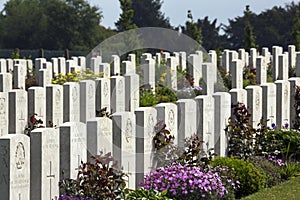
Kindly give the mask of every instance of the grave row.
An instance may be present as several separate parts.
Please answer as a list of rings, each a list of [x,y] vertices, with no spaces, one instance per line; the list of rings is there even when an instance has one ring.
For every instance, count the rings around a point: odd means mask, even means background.
[[[224,130],[231,113],[231,104],[241,102],[246,103],[252,114],[252,124],[255,128],[262,116],[266,119],[270,119],[269,123],[276,123],[279,127],[295,118],[294,107],[294,87],[299,84],[300,78],[288,78],[288,67],[296,66],[296,71],[300,71],[300,54],[289,45],[289,53],[282,53],[282,47],[273,47],[272,55],[264,48],[262,55],[252,49],[247,59],[247,52],[241,50],[237,52],[225,49],[221,57],[221,66],[231,74],[233,89],[228,92],[218,92],[215,86],[217,82],[217,56],[215,51],[210,51],[205,61],[202,51],[198,51],[188,56],[183,52],[171,54],[167,52],[153,56],[149,54],[143,54],[141,58],[142,78],[143,84],[154,90],[157,77],[155,77],[156,63],[164,60],[168,68],[166,81],[169,88],[177,90],[177,65],[183,70],[188,69],[195,81],[195,86],[199,85],[199,78],[203,80],[203,94],[193,99],[181,99],[175,103],[161,103],[153,107],[139,107],[139,99],[140,77],[136,71],[136,58],[134,54],[130,54],[127,60],[121,62],[118,56],[112,56],[111,64],[102,62],[101,56],[91,58],[89,67],[84,57],[72,57],[71,61],[63,58],[52,58],[50,62],[42,58],[36,59],[34,69],[31,60],[22,60],[0,59],[0,136],[1,159],[0,166],[1,177],[0,190],[4,199],[50,199],[58,195],[58,181],[67,178],[76,178],[80,163],[88,161],[91,155],[96,155],[101,149],[105,152],[112,152],[113,157],[118,160],[124,172],[129,173],[127,183],[130,188],[135,188],[143,179],[144,174],[150,172],[155,166],[152,139],[155,133],[154,128],[157,122],[162,120],[170,131],[175,137],[175,144],[183,146],[185,138],[195,134],[199,135],[206,144],[205,148],[213,148],[218,155],[226,156],[227,143]],[[82,71],[88,68],[97,73],[103,73],[103,77],[95,80],[86,80],[78,82],[68,82],[63,85],[55,85],[50,83],[55,74]],[[247,64],[257,71],[257,85],[249,86],[243,89],[243,69]],[[30,137],[23,134],[33,116],[43,121],[42,126],[47,127],[35,129],[30,133]],[[29,88],[25,90],[27,73],[35,73],[38,78],[39,86]],[[269,60],[273,61],[273,74],[277,74],[274,83],[266,83],[266,71]],[[105,107],[112,113],[112,119],[105,117],[97,117],[97,112]]]

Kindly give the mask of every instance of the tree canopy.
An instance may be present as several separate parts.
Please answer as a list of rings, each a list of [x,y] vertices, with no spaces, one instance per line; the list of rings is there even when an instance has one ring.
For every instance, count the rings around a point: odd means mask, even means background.
[[[107,36],[113,34],[100,26],[100,22],[102,18],[102,14],[97,7],[90,6],[88,2],[84,0],[67,0],[63,1],[59,0],[49,0],[45,1],[33,0],[10,0],[5,5],[0,19],[1,33],[1,48],[25,48],[30,49],[34,48],[59,49],[88,50],[96,45]]]

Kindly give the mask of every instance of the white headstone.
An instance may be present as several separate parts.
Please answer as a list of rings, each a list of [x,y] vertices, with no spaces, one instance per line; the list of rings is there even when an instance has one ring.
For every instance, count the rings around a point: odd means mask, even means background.
[[[231,50],[225,49],[222,54],[221,63],[222,68],[227,72],[229,72],[230,68],[230,64],[229,55],[230,51]]]
[[[238,50],[238,59],[240,59],[242,61],[243,67],[246,66],[245,63],[245,49],[241,49],[243,48],[239,49]]]
[[[271,127],[273,123],[276,123],[276,85],[273,83],[263,83],[265,84],[261,84],[262,92],[262,114],[263,120],[268,120],[267,123],[268,126]]]
[[[32,131],[30,135],[30,153],[31,151],[30,164],[31,168],[30,169],[31,173],[30,180],[30,199],[37,199],[46,200],[53,199],[59,195],[59,188],[58,184],[59,180],[59,129],[51,128],[39,128]]]
[[[202,62],[203,62],[200,56],[195,54],[190,54],[192,55],[188,56],[188,70],[189,74],[193,77],[195,86],[199,86],[199,81],[202,76]]]
[[[232,85],[232,88],[242,89],[243,87],[243,64],[241,60],[237,59],[236,60],[232,60],[231,65],[231,69],[230,69],[232,77],[231,81]]]
[[[0,92],[0,136],[5,135],[9,133],[8,130],[8,116],[9,118],[8,109],[8,93],[6,92]]]
[[[214,148],[214,101],[211,95],[200,95],[195,98],[195,100],[197,104],[197,119],[196,123],[197,127],[197,134],[203,141],[203,148],[207,150],[210,148]]]
[[[217,154],[222,157],[226,156],[227,154],[226,149],[227,151],[227,140],[225,132],[225,129],[227,125],[228,120],[231,115],[231,97],[229,93],[222,92],[218,92],[213,95],[214,101],[214,137],[215,147],[214,149]]]
[[[100,73],[102,72],[103,73],[103,77],[105,78],[109,78],[111,73],[110,70],[110,64],[108,63],[102,63],[99,65],[99,69]]]
[[[136,180],[136,124],[135,117],[134,113],[130,112],[117,112],[112,115],[113,125],[113,156],[118,162],[119,166],[122,166],[123,172],[129,174],[126,185],[129,187],[127,188],[133,189],[137,187]]]
[[[211,63],[203,63],[202,66],[202,74],[203,78],[202,83],[202,87],[203,89],[202,94],[209,95],[213,94],[214,92],[214,85],[216,81],[215,79],[216,75],[216,69],[215,69],[213,64]]]
[[[157,111],[157,121],[163,121],[166,125],[166,127],[175,138],[174,140],[174,144],[178,144],[179,141],[177,140],[179,139],[178,132],[178,118],[177,120],[178,113],[177,115],[178,111],[176,104],[170,103],[160,103],[156,105],[155,108]]]
[[[142,66],[144,82],[144,86],[147,87],[145,88],[153,91],[155,91],[155,60],[151,58],[150,59],[146,59],[144,64]]]
[[[231,103],[235,105],[238,103],[242,103],[246,105],[247,105],[247,91],[244,89],[238,89],[234,88],[236,89],[231,89],[229,92],[231,96]]]
[[[167,76],[166,80],[167,82],[167,86],[172,89],[177,90],[177,66],[178,64],[176,58],[172,56],[172,57],[167,58]]]
[[[96,105],[95,95],[96,97],[95,81],[91,80],[84,80],[80,82],[80,120],[81,122],[86,123],[86,121],[92,118],[96,117]]]
[[[295,92],[296,86],[300,86],[300,78],[298,77],[292,77],[294,78],[289,78],[288,80],[290,84],[290,128],[294,128],[294,124],[296,119],[297,114],[296,113],[296,109]]]
[[[98,112],[102,109],[106,107],[108,112],[112,111],[111,110],[110,102],[111,100],[111,93],[110,88],[111,90],[110,83],[110,79],[106,78],[97,78],[95,84],[96,82],[96,100],[95,98],[96,105],[96,109]]]
[[[179,66],[181,66],[182,71],[185,71],[187,67],[187,57],[186,52],[181,51],[180,53],[179,51]]]
[[[124,75],[131,74],[135,73],[135,67],[134,69],[133,65],[131,61],[122,61],[122,74]]]
[[[259,86],[254,86],[250,85],[245,88],[247,91],[247,104],[248,110],[251,115],[250,120],[251,125],[255,128],[257,128],[261,118],[262,118],[262,88]]]
[[[112,55],[112,74],[115,75],[120,75],[120,57],[117,55]]]
[[[0,73],[7,73],[7,64],[5,59],[0,59]]]
[[[121,112],[125,111],[125,78],[121,76],[112,76],[110,79],[110,83],[111,99],[110,97],[111,103],[111,113],[117,112]]]
[[[128,55],[128,59],[131,63],[131,66],[133,71],[131,72],[135,73],[136,69],[136,55],[134,54],[130,54]]]
[[[197,134],[196,114],[197,110],[197,105],[195,100],[191,99],[181,99],[176,102],[178,111],[178,117],[177,115],[178,123],[178,142],[179,146],[184,147],[185,143],[185,138],[191,137],[192,135]]]
[[[14,64],[13,76],[14,84],[14,89],[21,89],[25,90],[25,85],[26,73],[27,69],[26,71],[26,66],[25,66],[21,64]]]
[[[12,71],[13,73],[13,60],[9,58],[6,59],[7,65],[7,72],[11,73]]]
[[[41,69],[43,68],[43,63],[46,63],[48,61],[44,58],[36,58],[35,61],[35,71],[37,72]]]
[[[59,134],[60,138],[59,139],[60,143],[59,147],[60,151],[60,180],[65,179],[71,178],[72,179],[76,179],[81,162],[85,163],[87,160],[87,139],[86,124],[79,122],[67,122],[62,124],[59,129],[60,133]]]
[[[43,121],[43,123],[39,125],[45,126],[46,124],[46,93],[45,88],[41,87],[30,87],[28,90],[28,119],[29,119],[33,116],[37,119],[39,119]]]
[[[250,69],[255,69],[256,67],[256,59],[258,55],[257,56],[257,52],[256,48],[250,48],[250,60],[249,61]]]
[[[277,104],[276,111],[276,124],[277,128],[281,128],[285,126],[286,123],[291,124],[290,117],[290,84],[288,80],[277,80],[276,82],[275,80],[276,88],[276,106]]]
[[[288,59],[289,67],[295,67],[296,61],[296,49],[295,45],[289,45],[288,48],[288,56],[289,54]]]
[[[66,74],[66,59],[63,57],[58,57],[58,73],[65,74]]]
[[[0,92],[8,92],[12,90],[12,75],[9,73],[0,73]]]
[[[80,88],[78,83],[74,82],[68,82],[63,85],[63,122],[71,122],[71,121],[75,122],[79,122],[80,120]]]
[[[91,156],[93,156],[98,155],[100,151],[103,151],[104,153],[108,153],[113,151],[113,142],[112,125],[112,121],[110,118],[106,117],[96,117],[98,118],[93,118],[88,120],[87,123],[87,138],[88,156],[87,160],[91,162]]]
[[[288,66],[288,58],[286,54],[282,54],[278,56],[278,79],[276,80],[288,80],[289,67]]]
[[[50,85],[46,86],[46,126],[48,127],[55,126],[59,127],[58,126],[63,123],[63,86],[61,85]]]
[[[58,63],[58,58],[51,58],[52,68],[53,75],[52,73],[52,75],[53,77],[59,74]]]
[[[86,58],[83,56],[79,56],[77,61],[78,61],[77,65],[79,66],[81,70],[85,71],[86,69]]]
[[[272,49],[272,64],[273,70],[272,68],[273,72],[273,81],[276,81],[278,78],[279,72],[279,68],[278,70],[279,63],[278,56],[283,53],[283,51],[282,47],[277,46],[273,46]]]
[[[0,160],[1,158],[0,167],[0,177],[1,175],[0,189],[1,199],[6,200],[23,200],[21,199],[30,200],[30,141],[29,137],[23,134],[8,134],[0,137]]]
[[[46,86],[51,84],[52,82],[52,72],[50,68],[46,68],[48,69],[40,69],[38,72],[39,86],[43,87],[47,87]]]
[[[9,133],[18,133],[16,134],[24,133],[28,121],[27,98],[27,92],[24,90],[16,89],[9,92]]]
[[[154,153],[153,144],[153,137],[155,136],[155,132],[154,128],[157,122],[157,112],[155,108],[151,107],[141,107],[135,110],[136,124],[136,158],[137,184],[143,182],[145,173],[146,174],[148,174],[152,171],[153,167],[153,151]]]
[[[125,80],[125,111],[134,112],[135,109],[139,107],[139,75],[135,74],[129,74],[131,75],[126,75],[124,76]]]
[[[257,84],[262,84],[267,82],[267,67],[266,58],[262,56],[258,56],[256,62],[256,80]]]

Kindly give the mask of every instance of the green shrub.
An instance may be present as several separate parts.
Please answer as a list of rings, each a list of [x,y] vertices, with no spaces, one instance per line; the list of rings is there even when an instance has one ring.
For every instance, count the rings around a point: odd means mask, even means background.
[[[266,154],[276,154],[280,153],[280,155],[288,157],[291,155],[295,156],[295,158],[299,158],[300,156],[300,133],[295,131],[289,130],[271,130],[273,131],[269,131],[262,137],[257,141],[258,143],[261,147],[263,153]]]
[[[262,173],[266,173],[266,177],[267,185],[268,187],[272,187],[281,183],[283,180],[281,177],[281,172],[283,168],[283,166],[280,166],[274,162],[273,162],[268,159],[264,157],[260,156],[261,157],[254,157],[249,160],[257,167],[262,170]]]
[[[232,168],[234,169],[236,173],[235,175],[239,181],[240,183],[240,187],[235,193],[236,198],[240,198],[254,193],[258,191],[266,186],[266,175],[261,170],[256,167],[249,161],[244,161],[239,159],[233,158],[229,158],[222,157],[214,159],[213,159],[211,163],[209,163],[213,166],[221,166],[225,167]]]
[[[140,187],[135,190],[131,191],[125,196],[125,200],[146,200],[144,199],[151,200],[172,200],[167,197],[166,196],[167,192],[166,190],[161,192],[151,189],[147,190],[143,188]]]
[[[124,194],[126,184],[125,179],[126,174],[119,170],[118,164],[116,160],[114,160],[110,152],[104,155],[100,151],[100,155],[92,156],[92,162],[85,163],[81,163],[76,180],[72,179],[64,179],[59,182],[60,190],[60,194],[66,195],[72,197],[77,197],[97,199],[121,199]]]

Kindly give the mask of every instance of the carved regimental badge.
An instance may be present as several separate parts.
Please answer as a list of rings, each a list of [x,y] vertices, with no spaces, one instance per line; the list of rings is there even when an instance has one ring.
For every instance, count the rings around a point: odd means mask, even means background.
[[[15,156],[16,164],[17,169],[22,169],[25,163],[25,150],[24,146],[22,142],[19,142],[16,148]]]

